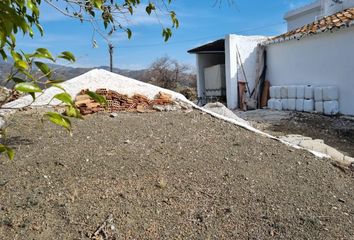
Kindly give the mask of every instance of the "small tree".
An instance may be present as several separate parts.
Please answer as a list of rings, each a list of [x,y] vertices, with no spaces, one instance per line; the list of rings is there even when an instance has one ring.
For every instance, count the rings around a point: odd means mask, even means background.
[[[145,78],[150,82],[154,83],[154,84],[165,88],[172,89],[176,89],[179,83],[180,83],[185,79],[188,74],[187,72],[191,69],[187,64],[181,64],[167,56],[156,59],[153,63],[152,63]]]

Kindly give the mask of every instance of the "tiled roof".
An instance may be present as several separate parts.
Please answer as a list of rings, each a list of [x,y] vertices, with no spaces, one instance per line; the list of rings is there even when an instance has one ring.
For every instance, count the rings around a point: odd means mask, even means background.
[[[308,35],[312,35],[333,30],[348,27],[354,24],[354,8],[350,8],[334,14],[320,19],[314,22],[286,33],[273,38],[266,42],[265,44],[270,44],[289,40],[294,39],[299,39],[303,37]]]

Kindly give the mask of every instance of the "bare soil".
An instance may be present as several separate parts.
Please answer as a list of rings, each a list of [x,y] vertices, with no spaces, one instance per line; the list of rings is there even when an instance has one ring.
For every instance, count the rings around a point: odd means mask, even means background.
[[[274,118],[269,120],[265,118],[261,119],[257,117],[257,119],[252,116],[248,116],[247,120],[254,124],[257,128],[276,136],[282,136],[290,134],[298,134],[315,139],[322,139],[326,144],[335,148],[347,155],[354,157],[354,120],[344,118],[343,116],[326,116],[317,114],[298,112],[280,112],[280,118],[275,120]]]
[[[0,160],[0,239],[298,239],[354,239],[354,178],[331,165],[328,160],[318,159],[306,151],[292,149],[276,141],[255,134],[197,111],[186,113],[179,112],[142,114],[126,113],[119,114],[117,118],[111,118],[106,114],[89,115],[85,121],[75,121],[73,138],[62,129],[47,122],[40,123],[40,114],[34,111],[15,113],[6,142],[17,149],[17,157],[12,163],[3,156]],[[109,228],[103,224],[108,216]],[[92,235],[99,229],[98,235]]]

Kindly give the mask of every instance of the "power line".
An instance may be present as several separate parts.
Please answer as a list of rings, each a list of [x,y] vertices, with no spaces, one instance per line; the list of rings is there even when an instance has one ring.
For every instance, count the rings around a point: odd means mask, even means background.
[[[189,42],[193,42],[202,40],[206,40],[212,38],[219,38],[223,37],[229,33],[225,34],[218,34],[210,35],[199,38],[182,40],[178,41],[170,42],[167,43],[167,45],[176,45]],[[286,22],[282,21],[284,22],[279,23],[271,24],[257,27],[253,28],[246,29],[235,32],[233,33],[237,34],[240,34],[254,31],[256,30],[265,29],[276,26],[285,24]],[[160,47],[161,45],[161,43],[151,43],[153,44],[148,44],[125,46],[119,46],[120,49],[142,48],[151,47]]]

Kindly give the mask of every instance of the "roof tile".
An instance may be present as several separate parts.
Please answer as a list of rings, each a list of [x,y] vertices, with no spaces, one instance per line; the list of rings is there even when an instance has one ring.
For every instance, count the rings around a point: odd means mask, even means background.
[[[341,28],[347,26],[353,21],[354,21],[354,8],[350,8],[334,14],[323,18],[318,20],[314,22],[298,28],[273,38],[271,41],[283,40],[293,38],[300,38],[306,35],[312,34],[316,34],[321,32],[325,32],[331,30],[336,27],[337,28]]]

